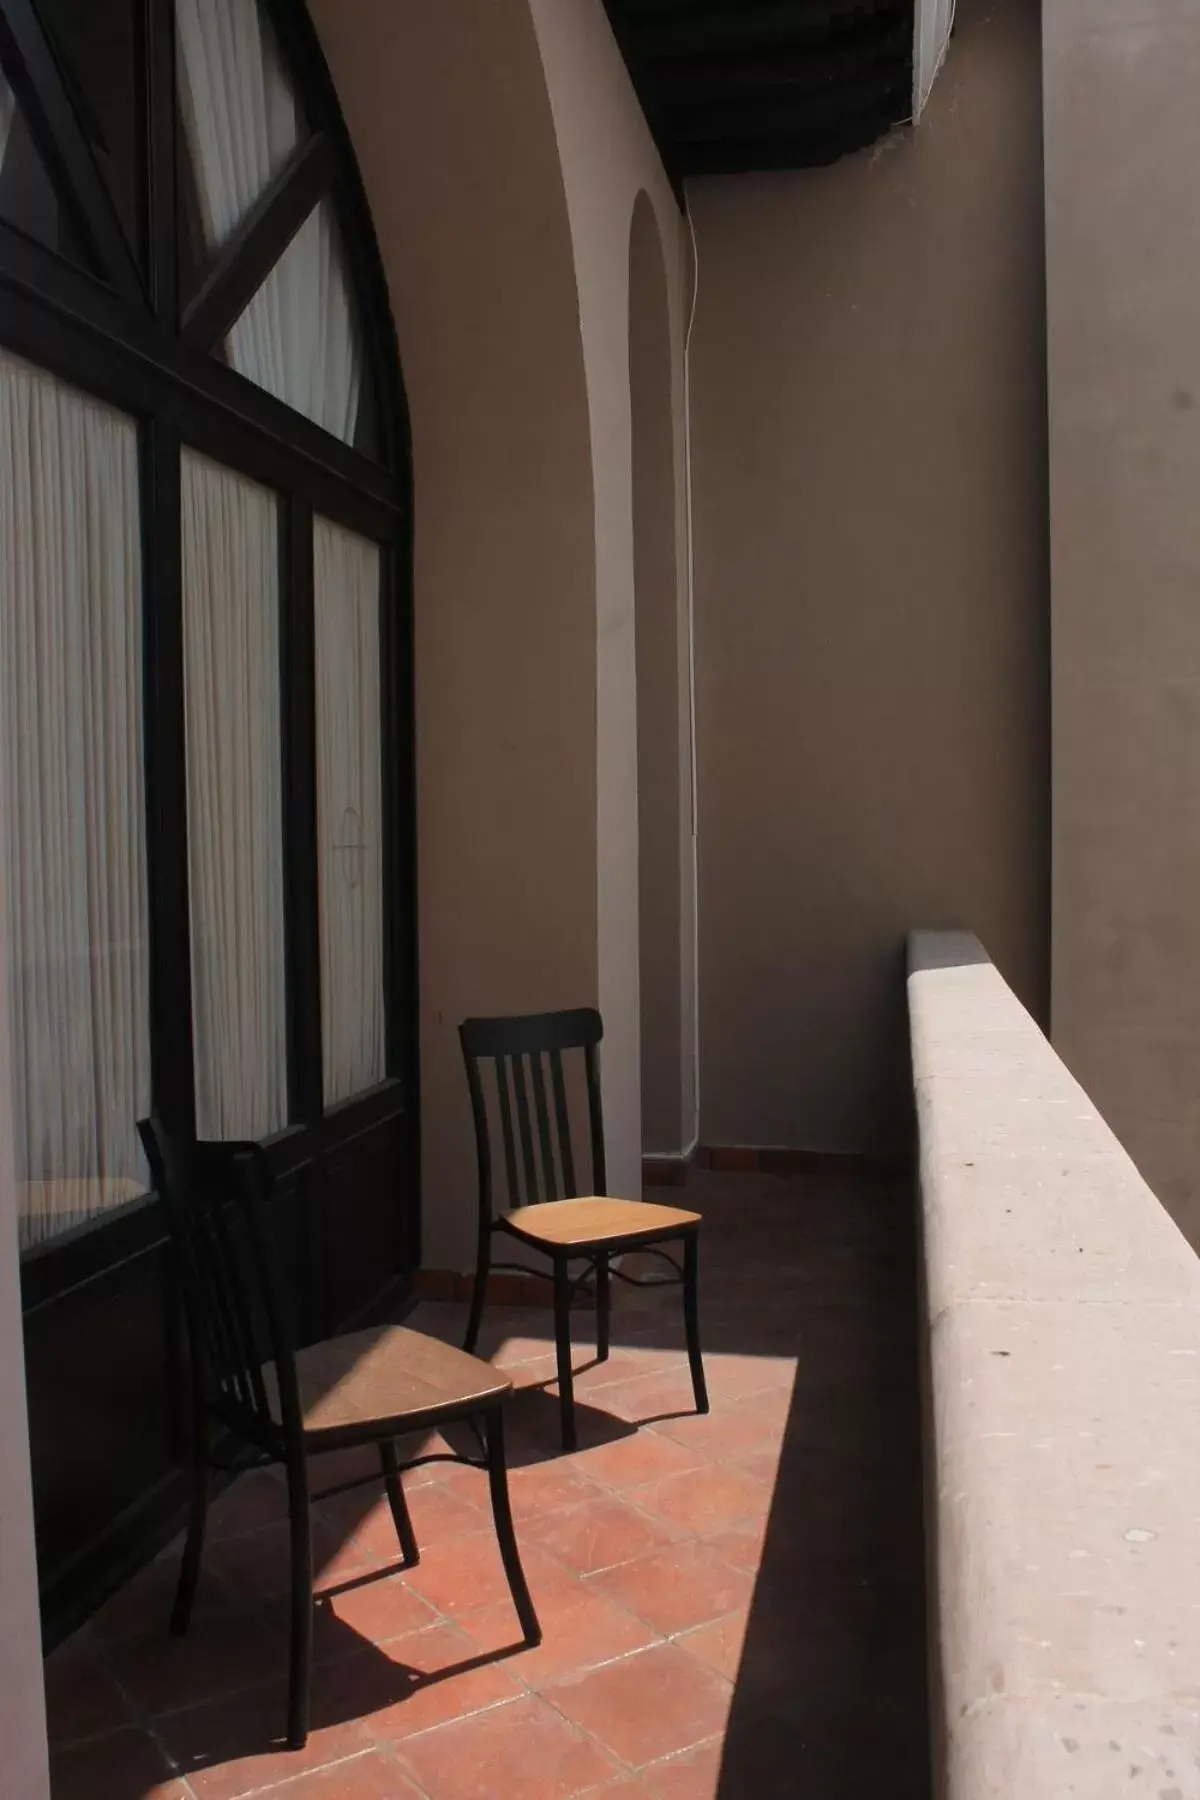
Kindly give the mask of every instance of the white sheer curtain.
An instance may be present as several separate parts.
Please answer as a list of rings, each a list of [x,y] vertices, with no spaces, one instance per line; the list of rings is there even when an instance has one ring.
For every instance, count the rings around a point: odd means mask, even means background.
[[[296,106],[255,0],[175,0],[180,69],[180,100],[188,142],[194,162],[205,234],[210,248],[217,248],[232,231],[299,143],[300,127]]]
[[[314,523],[314,573],[318,803],[324,1092],[327,1105],[343,1100],[382,1080],[385,1073],[383,926],[380,613],[381,559],[377,545],[319,517]]]
[[[223,241],[298,143],[302,127],[255,0],[176,0],[185,126],[195,167],[206,231],[211,248]],[[353,311],[332,209],[323,200],[315,207],[229,334],[225,348],[234,369],[346,442],[353,442],[359,407],[360,369]]]
[[[321,200],[305,222],[229,334],[227,347],[233,367],[343,441],[353,442],[359,407],[360,373],[358,350],[340,243],[331,209]]]
[[[7,979],[13,1025],[14,1155],[22,1203],[22,1242],[33,1245],[137,1195],[146,1184],[135,1124],[150,1102],[148,955],[142,744],[142,583],[137,432],[133,422],[7,353],[0,352],[0,878],[6,883]]]
[[[282,853],[278,506],[273,493],[189,451],[182,461],[182,520],[188,820],[197,1124],[201,1137],[262,1138],[287,1123],[286,1009]]]

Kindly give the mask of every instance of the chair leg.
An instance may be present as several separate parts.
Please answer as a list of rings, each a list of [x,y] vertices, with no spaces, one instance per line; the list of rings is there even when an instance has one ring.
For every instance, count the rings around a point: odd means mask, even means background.
[[[310,1712],[310,1691],[313,1627],[313,1587],[310,1509],[306,1458],[302,1450],[289,1454],[286,1467],[288,1488],[291,1577],[290,1665],[289,1670],[288,1743],[291,1749],[303,1749],[307,1742]]]
[[[485,1416],[484,1425],[490,1491],[496,1532],[503,1563],[526,1646],[535,1647],[542,1642],[542,1633],[521,1562],[512,1516],[508,1487],[502,1413],[497,1409]]]
[[[475,1354],[481,1330],[490,1271],[491,1251],[491,1229],[486,1225],[481,1228],[478,1241],[476,1269],[471,1306],[463,1348],[469,1354]]]
[[[610,1315],[611,1293],[609,1257],[607,1252],[602,1251],[597,1254],[595,1265],[595,1280],[597,1339],[597,1359],[602,1362],[608,1361],[610,1350]]]
[[[379,1447],[384,1476],[384,1483],[402,1554],[402,1567],[414,1567],[419,1563],[420,1553],[401,1480],[395,1443],[391,1438],[381,1441]]]
[[[568,1261],[564,1258],[557,1258],[554,1267],[554,1300],[557,1365],[560,1396],[560,1417],[563,1449],[570,1454],[577,1448],[577,1437],[574,1399],[571,1336],[571,1287]]]
[[[699,1241],[698,1232],[693,1230],[684,1239],[683,1296],[687,1347],[697,1413],[703,1414],[709,1412],[709,1400],[700,1342],[698,1298],[698,1261]]]
[[[183,1635],[188,1629],[200,1572],[207,1520],[210,1484],[207,1451],[207,1423],[198,1396],[194,1402],[194,1415],[192,1449],[192,1487],[188,1531],[170,1623],[170,1630],[173,1635]]]

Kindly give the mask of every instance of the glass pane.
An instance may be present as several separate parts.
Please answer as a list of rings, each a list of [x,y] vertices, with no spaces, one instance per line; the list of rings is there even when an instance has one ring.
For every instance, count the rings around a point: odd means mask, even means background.
[[[263,1138],[287,1124],[285,969],[282,858],[278,503],[273,493],[189,451],[183,458],[182,520],[188,823],[197,1125],[202,1138]]]
[[[320,200],[231,331],[226,344],[227,360],[237,371],[347,443],[355,443],[360,391],[360,362],[358,334],[333,210]]]
[[[176,0],[181,108],[193,166],[205,238],[210,251],[222,245],[302,139],[303,124],[282,67],[273,36],[255,0]]]
[[[380,1082],[386,1073],[383,968],[382,780],[380,630],[381,560],[378,546],[319,517],[314,524],[314,585],[317,710],[317,747],[324,1095],[329,1105]]]
[[[6,980],[12,1023],[13,1133],[22,1245],[36,1245],[141,1194],[147,1182],[135,1125],[150,1106],[149,980],[142,746],[142,581],[137,432],[134,423],[5,352],[0,352],[0,692],[0,880],[4,881]]]
[[[58,59],[77,114],[104,175],[132,250],[141,255],[141,104],[138,88],[139,53],[137,15],[140,9],[125,0],[38,0],[38,7],[59,54]]]
[[[0,218],[77,265],[92,271],[91,260],[59,199],[33,140],[29,125],[0,73]]]

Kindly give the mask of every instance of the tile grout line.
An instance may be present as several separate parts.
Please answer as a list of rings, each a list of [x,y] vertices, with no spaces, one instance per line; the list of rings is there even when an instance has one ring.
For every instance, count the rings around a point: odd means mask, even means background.
[[[204,1707],[235,1701],[255,1691],[260,1685],[266,1686],[274,1677],[264,1677],[262,1683],[253,1681],[237,1688],[153,1713],[147,1712],[117,1673],[111,1653],[121,1641],[96,1640],[95,1647],[98,1657],[131,1713],[129,1724],[144,1731],[164,1757],[175,1778],[181,1783],[191,1800],[195,1800],[195,1789],[166,1744],[157,1726],[159,1721],[180,1716]],[[661,1528],[665,1526],[680,1535],[668,1541],[681,1544],[702,1545],[705,1540],[701,1533],[690,1527],[682,1526],[660,1514],[656,1514],[640,1504],[636,1497],[636,1489],[655,1485],[658,1480],[671,1480],[670,1476],[652,1478],[650,1482],[633,1484],[633,1488],[617,1488],[613,1483],[572,1464],[571,1457],[563,1457],[563,1461],[597,1489],[597,1494],[582,1501],[569,1501],[557,1506],[552,1506],[535,1516],[542,1517],[568,1513],[576,1508],[592,1503],[595,1498],[604,1497],[621,1501],[640,1517]],[[440,1730],[447,1724],[459,1722],[510,1703],[510,1699],[528,1697],[540,1700],[573,1729],[581,1732],[609,1756],[616,1754],[583,1728],[567,1718],[546,1696],[544,1692],[534,1687],[518,1668],[506,1671],[518,1685],[518,1692],[502,1701],[493,1703],[427,1729]],[[657,1644],[671,1643],[682,1649],[679,1641],[682,1636],[733,1616],[733,1612],[727,1612],[674,1632],[662,1632],[658,1626],[621,1602],[611,1601],[655,1634]],[[530,1546],[549,1558],[571,1579],[585,1589],[594,1578],[628,1566],[639,1559],[643,1552],[602,1569],[585,1572],[573,1569],[551,1551],[531,1540]],[[412,1634],[404,1633],[396,1636],[416,1636],[439,1627],[447,1627],[469,1638],[471,1634],[454,1618],[435,1605],[418,1588],[413,1590],[429,1609],[432,1616],[427,1623],[417,1628]],[[649,1645],[630,1652],[626,1652],[561,1676],[560,1680],[568,1680],[573,1673],[590,1674],[645,1652],[656,1645]],[[728,1459],[717,1459],[705,1452],[689,1446],[682,1446],[699,1459],[692,1470],[676,1471],[680,1474],[695,1473],[728,1466]],[[652,1380],[673,1372],[670,1368],[648,1371],[642,1376],[626,1377],[612,1383],[600,1384],[601,1387],[616,1387],[628,1381],[636,1382]],[[279,1521],[272,1521],[240,1531],[230,1533],[228,1537],[217,1541],[232,1542],[254,1536],[258,1531],[266,1530],[278,1525]],[[300,1774],[286,1776],[264,1788],[243,1790],[247,1794],[270,1791],[302,1778]],[[751,1390],[744,1396],[730,1396],[730,1400],[749,1399],[775,1390],[775,1384]],[[58,1748],[76,1747],[112,1734],[98,1733],[82,1739],[60,1744]],[[747,1514],[734,1521],[725,1523],[719,1530],[734,1530],[741,1523],[755,1523],[754,1514]],[[210,1571],[210,1579],[215,1580],[219,1591],[231,1597],[231,1591],[222,1577]],[[695,1662],[728,1686],[728,1679],[696,1657]],[[451,1484],[436,1475],[428,1485],[438,1486],[448,1493],[453,1491]],[[266,1611],[272,1596],[267,1596],[253,1608],[256,1618]],[[638,1429],[652,1429],[654,1421],[642,1422],[631,1420],[625,1422],[633,1426],[635,1434]],[[475,1506],[472,1500],[466,1501],[479,1514],[481,1523],[489,1518],[484,1508]],[[323,1512],[319,1504],[313,1509],[329,1526],[334,1524]],[[623,1772],[632,1772],[633,1766],[617,1759]],[[278,1471],[272,1467],[264,1472],[278,1482]],[[365,1751],[337,1760],[347,1762],[369,1752]],[[354,1540],[352,1533],[342,1539],[343,1545]],[[321,1768],[337,1766],[337,1762],[320,1765]],[[558,1460],[549,1455],[543,1462]],[[535,1463],[520,1466],[535,1467],[542,1466]],[[128,1641],[132,1641],[137,1634],[131,1634]],[[414,1738],[426,1733],[413,1733]],[[380,1643],[397,1640],[383,1639]],[[398,1740],[395,1747],[404,1741]],[[746,1479],[757,1479],[747,1475]],[[681,1755],[687,1751],[674,1753]]]
[[[671,1534],[662,1547],[669,1555],[671,1545],[709,1547],[712,1539],[761,1523],[756,1511],[716,1526],[681,1525],[661,1513],[654,1513],[643,1502],[645,1491],[659,1481],[670,1481],[671,1475],[652,1476],[649,1482],[641,1481],[622,1487],[576,1463],[573,1458],[562,1458],[564,1470],[577,1472],[587,1484],[585,1499],[568,1499],[549,1506],[538,1506],[531,1513],[532,1520],[537,1522],[570,1512],[571,1508],[604,1496],[622,1501],[632,1512],[660,1526],[670,1527]],[[605,1379],[579,1396],[584,1403],[591,1397],[603,1409],[604,1395],[611,1395],[614,1388],[632,1383],[636,1386],[677,1372],[682,1376],[686,1371],[681,1352],[674,1352],[675,1360],[655,1354],[662,1346],[651,1341],[662,1327],[643,1314],[637,1320],[626,1321],[626,1335],[631,1339],[630,1348],[644,1348],[661,1366],[625,1375],[618,1381]],[[640,1619],[652,1636],[652,1644],[589,1664],[578,1670],[568,1670],[554,1677],[554,1682],[570,1682],[575,1674],[588,1675],[645,1652],[656,1644],[670,1643],[687,1653],[685,1639],[709,1626],[716,1627],[736,1614],[728,1612],[717,1614],[714,1618],[670,1632],[663,1632],[621,1600],[611,1596],[604,1597],[632,1619]],[[530,1539],[525,1547],[547,1557],[546,1574],[550,1580],[551,1565],[560,1568],[576,1593],[602,1593],[599,1583],[609,1571],[629,1568],[638,1558],[632,1557],[585,1574],[577,1569],[568,1567],[561,1557]],[[336,1757],[320,1767],[330,1769],[355,1762],[374,1751],[404,1771],[405,1778],[420,1788],[410,1766],[403,1759],[404,1739],[396,1741],[381,1738],[365,1744],[362,1750]],[[520,1665],[525,1660],[515,1648],[512,1657],[504,1657],[501,1665],[508,1673],[512,1682],[512,1693],[504,1700],[493,1703],[495,1708],[503,1708],[513,1700],[529,1697],[542,1700],[549,1712],[565,1719],[565,1715],[533,1685],[533,1678],[522,1674]],[[696,1476],[719,1469],[747,1476],[752,1481],[761,1482],[762,1477],[741,1465],[737,1455],[714,1456],[710,1448],[700,1449],[680,1438],[670,1440],[689,1452]],[[472,1636],[468,1627],[470,1614],[449,1615],[421,1594],[421,1602],[426,1611],[426,1618],[414,1628],[413,1636],[442,1626],[468,1639]],[[443,1492],[453,1491],[467,1503],[473,1516],[465,1517],[467,1535],[475,1531],[477,1522],[481,1532],[489,1521],[486,1507],[477,1504],[475,1495],[440,1479],[442,1471],[438,1471],[434,1479]],[[711,1743],[720,1743],[719,1736],[700,1740],[696,1744],[672,1752],[640,1767],[634,1777],[644,1779],[648,1772],[673,1765]],[[210,1696],[205,1701],[190,1701],[159,1718],[170,1719],[197,1706],[205,1706],[236,1697],[241,1698],[255,1691],[260,1683],[254,1682],[247,1686],[234,1690],[232,1695]],[[604,1746],[604,1761],[613,1765],[612,1773],[587,1793],[598,1795],[613,1783],[623,1780],[621,1771],[632,1772],[632,1767]],[[717,1410],[735,1411],[742,1400],[750,1400],[776,1390],[776,1382],[756,1384],[745,1395],[723,1395]],[[258,1788],[245,1791],[267,1793],[281,1789],[287,1794],[296,1782],[317,1771],[302,1770],[282,1775]],[[750,1560],[750,1556],[742,1557],[739,1544],[731,1546],[731,1554],[737,1556],[738,1562],[729,1564],[730,1568],[758,1580],[762,1578],[762,1550],[755,1555],[753,1569],[738,1568],[738,1564]],[[158,1741],[154,1718],[147,1720],[140,1706],[132,1709],[132,1717],[125,1724],[147,1730]],[[543,1463],[552,1465],[556,1455],[549,1445],[535,1441],[528,1447],[537,1460],[530,1467]],[[466,1722],[494,1708],[490,1706],[457,1715],[425,1730],[435,1731],[454,1723]],[[638,1430],[654,1432],[657,1421],[622,1420],[636,1434]],[[460,1518],[444,1539],[435,1538],[429,1547],[431,1553],[439,1542],[452,1542],[460,1533],[464,1520]],[[572,1732],[589,1741],[598,1742],[587,1730],[573,1721],[567,1721]],[[381,1575],[383,1566],[373,1551],[364,1553],[370,1565],[370,1571]],[[107,1668],[113,1647],[106,1645],[101,1649],[101,1660]],[[335,1522],[321,1509],[313,1510],[336,1530]],[[179,1784],[191,1794],[195,1792],[186,1777],[181,1775]],[[342,1540],[347,1546],[353,1543],[354,1531],[346,1530]],[[727,1685],[729,1679],[709,1665],[703,1665]],[[258,1527],[250,1526],[250,1532],[243,1530],[232,1534],[234,1539],[246,1537]],[[67,1741],[72,1745],[94,1741],[94,1736]],[[548,1352],[538,1351],[537,1356],[525,1359],[527,1363],[538,1360]],[[362,1635],[363,1648],[368,1647],[373,1640]],[[352,1683],[347,1703],[354,1703],[354,1692]],[[395,1640],[385,1637],[377,1641],[384,1646]],[[119,1683],[117,1691],[125,1698],[124,1683]],[[414,1740],[425,1736],[425,1732],[412,1734]],[[777,1354],[782,1355],[786,1346],[781,1342]],[[719,1562],[725,1558],[714,1551],[714,1558]],[[168,1752],[168,1762],[173,1769],[176,1765]],[[778,1428],[781,1436],[785,1427],[782,1419]],[[540,1391],[544,1393],[548,1384],[539,1383]],[[451,1676],[447,1684],[453,1689],[454,1680]],[[735,1305],[734,1314],[740,1318],[740,1310]],[[257,1610],[264,1613],[267,1602]],[[518,1531],[524,1540],[524,1534],[519,1524]],[[795,1360],[794,1349],[788,1360]],[[774,1447],[777,1457],[779,1446],[777,1442]],[[410,1635],[397,1632],[397,1637]]]
[[[238,1686],[151,1712],[146,1710],[118,1674],[111,1658],[111,1651],[118,1646],[99,1639],[95,1646],[99,1658],[131,1711],[131,1722],[149,1730],[156,1742],[165,1750],[157,1732],[152,1728],[155,1721],[174,1718],[211,1706],[238,1700],[258,1690],[272,1685],[278,1678],[274,1675],[264,1675],[261,1680],[252,1680]],[[432,1617],[409,1632],[396,1633],[394,1637],[372,1640],[378,1647],[410,1637],[417,1637],[438,1628],[449,1628],[469,1638],[470,1634],[459,1621],[459,1617],[446,1613],[432,1602],[418,1589],[412,1589],[430,1610]],[[558,1566],[562,1573],[585,1590],[600,1577],[628,1567],[647,1552],[639,1552],[634,1556],[586,1573],[573,1569],[558,1556],[540,1544],[531,1542],[530,1546]],[[672,1632],[663,1632],[659,1626],[627,1604],[604,1593],[604,1598],[654,1633],[659,1642],[675,1642],[683,1635],[733,1616],[738,1609],[733,1609]],[[703,1535],[682,1527],[675,1527],[681,1535],[662,1547],[665,1551],[673,1544],[681,1546],[685,1544],[701,1547],[707,1542]],[[113,1733],[97,1732],[76,1740],[61,1741],[56,1747],[64,1750],[99,1741]],[[590,1673],[641,1652],[624,1652],[595,1664],[588,1665],[584,1672]],[[264,1597],[263,1601],[252,1610],[257,1622],[262,1623],[261,1613],[266,1611],[271,1600],[282,1599],[282,1595]],[[550,1514],[568,1512],[591,1503],[590,1501],[570,1502],[550,1510]],[[755,1524],[754,1515],[745,1515],[739,1519],[719,1528],[723,1531],[737,1529],[739,1524]],[[512,1673],[528,1693],[538,1693],[515,1668]],[[654,1523],[663,1523],[658,1517],[637,1507],[632,1507],[643,1517]],[[318,1667],[329,1667],[357,1653],[349,1651],[345,1657],[337,1658]],[[402,1576],[402,1571],[395,1569],[386,1579]],[[606,1490],[614,1497],[621,1498],[620,1490]],[[728,1564],[733,1573],[749,1574]],[[254,1535],[252,1531],[236,1535],[244,1537]],[[478,1533],[466,1533],[461,1535],[483,1535],[483,1529]],[[174,1768],[174,1758],[166,1752]],[[451,1537],[443,1542],[454,1542]],[[440,1725],[429,1729],[441,1729]],[[602,1592],[597,1585],[596,1592]],[[265,1529],[257,1526],[254,1530]],[[317,1595],[318,1601],[324,1596]],[[482,1509],[478,1509],[483,1519]]]
[[[545,1704],[563,1720],[571,1728],[579,1732],[590,1741],[596,1744],[602,1753],[616,1759],[620,1774],[637,1776],[639,1765],[633,1764],[618,1756],[615,1750],[605,1744],[590,1731],[570,1718],[546,1696],[542,1695]],[[614,1659],[614,1662],[633,1660],[636,1656],[645,1654],[657,1646],[648,1646],[639,1651],[631,1652],[628,1656]],[[670,1754],[675,1755],[686,1755],[698,1745],[690,1745]],[[647,1767],[651,1765],[647,1764],[639,1766]],[[733,1684],[726,1683],[727,1687]]]
[[[156,1729],[153,1718],[123,1680],[106,1656],[104,1660],[105,1666],[115,1685],[132,1712],[135,1725],[147,1736],[160,1753],[173,1775],[181,1784],[189,1800],[198,1800],[195,1790],[175,1757]]]
[[[489,1712],[498,1712],[504,1708],[528,1699],[539,1701],[574,1733],[592,1745],[605,1757],[613,1761],[616,1766],[611,1772],[612,1777],[636,1775],[636,1767],[626,1762],[610,1747],[604,1744],[594,1733],[570,1718],[543,1694],[527,1689],[525,1693],[508,1697],[465,1717],[475,1718]],[[450,1729],[464,1722],[464,1716],[427,1728],[408,1739],[398,1741],[396,1747],[403,1759],[403,1744],[416,1741]],[[656,1646],[646,1646],[640,1651],[630,1652],[625,1656],[612,1659],[613,1663],[626,1660]],[[584,1789],[584,1794],[602,1792],[601,1788]],[[570,1800],[579,1800],[579,1796],[573,1796]]]
[[[568,1717],[554,1702],[544,1690],[535,1688],[529,1680],[517,1667],[510,1672],[519,1683],[524,1691],[524,1696],[540,1702],[558,1717],[571,1730],[579,1734],[587,1741],[593,1744],[602,1754],[616,1763],[616,1773],[623,1777],[629,1776],[636,1777],[638,1773],[638,1767],[617,1756],[616,1752],[575,1720]],[[656,1634],[657,1644],[642,1646],[636,1650],[625,1652],[559,1678],[564,1681],[571,1679],[572,1674],[591,1675],[602,1669],[613,1667],[622,1662],[629,1661],[651,1649],[667,1643],[673,1643],[687,1655],[692,1654],[678,1645],[677,1639],[683,1633],[665,1634],[656,1626],[629,1607],[624,1606],[619,1602],[613,1602]],[[588,1574],[569,1569],[561,1560],[543,1546],[536,1544],[532,1546],[547,1555],[578,1583],[585,1588],[593,1576],[610,1572],[609,1568],[593,1571]],[[450,1725],[460,1723],[463,1717],[478,1717],[482,1712],[496,1710],[513,1702],[507,1699],[492,1707],[484,1708],[470,1715],[462,1715],[456,1720],[446,1721],[423,1732],[413,1734],[414,1739],[426,1736],[433,1732],[444,1730]],[[594,1476],[576,1468],[575,1473],[584,1474],[586,1479],[592,1480],[605,1496],[611,1498],[625,1499],[627,1490],[620,1490],[605,1482],[602,1477]],[[711,1675],[732,1691],[735,1685],[718,1671],[705,1664],[698,1658],[692,1657],[698,1667],[703,1667]],[[563,1506],[548,1508],[549,1514],[570,1512],[577,1506],[583,1506],[591,1503],[591,1496],[586,1502],[566,1502]],[[631,1508],[640,1516],[660,1525],[669,1522],[652,1514],[634,1503]],[[720,1463],[700,1453],[702,1459],[697,1465],[697,1469],[720,1468]],[[674,1541],[697,1543],[702,1541],[697,1533],[684,1530],[681,1538]],[[698,1625],[686,1629],[700,1630],[706,1624],[716,1623],[725,1618],[734,1616],[734,1613],[725,1613],[712,1620],[703,1621]],[[686,1746],[671,1755],[678,1757],[688,1754],[693,1750],[701,1747],[700,1743],[690,1746]],[[632,1562],[639,1559],[635,1556],[623,1563],[611,1565],[611,1568],[627,1567]],[[603,1788],[596,1788],[587,1791],[597,1794],[603,1793]],[[635,1431],[639,1428],[636,1421],[626,1421],[634,1426]],[[572,1457],[568,1456],[562,1459],[570,1465]],[[520,1537],[520,1527],[518,1523],[518,1537]],[[732,1525],[724,1528],[729,1529],[736,1528]],[[650,1376],[633,1379],[648,1379]],[[715,1741],[709,1739],[703,1742]],[[657,1759],[663,1761],[669,1759]]]

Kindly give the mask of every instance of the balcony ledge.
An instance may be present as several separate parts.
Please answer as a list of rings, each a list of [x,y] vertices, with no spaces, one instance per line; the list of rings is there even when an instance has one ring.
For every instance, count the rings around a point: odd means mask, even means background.
[[[926,1454],[938,1791],[952,1800],[1150,1797],[1189,1800],[1200,1793],[1200,1580],[1194,1498],[1200,1484],[1200,1262],[1102,1119],[971,935],[918,932],[910,941],[908,992],[919,1138],[926,1328]]]

